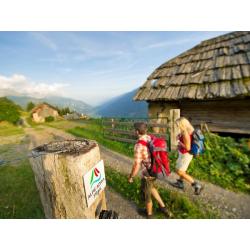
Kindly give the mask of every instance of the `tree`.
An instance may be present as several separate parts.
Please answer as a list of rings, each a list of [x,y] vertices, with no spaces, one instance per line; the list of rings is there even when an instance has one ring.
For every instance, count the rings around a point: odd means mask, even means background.
[[[72,113],[74,113],[68,108],[70,107],[64,107],[66,108],[58,109],[59,111],[59,115],[62,115],[60,116],[65,115]]]
[[[21,107],[17,105],[12,101],[6,98],[7,97],[3,97],[1,98],[0,99],[0,122],[3,121],[7,121],[13,123],[13,124],[17,123],[20,118],[20,115]]]
[[[32,102],[29,102],[27,105],[26,109],[28,112],[32,110],[35,106],[36,105]]]

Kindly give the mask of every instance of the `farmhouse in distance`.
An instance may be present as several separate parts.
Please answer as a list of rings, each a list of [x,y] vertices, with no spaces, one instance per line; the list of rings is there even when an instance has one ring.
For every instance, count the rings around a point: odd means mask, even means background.
[[[159,66],[147,79],[134,96],[134,100],[139,101],[146,101],[149,103],[148,112],[149,117],[168,117],[171,109],[180,109],[180,115],[188,118],[195,125],[205,122],[210,130],[216,132],[223,132],[241,134],[250,134],[250,31],[244,32],[233,32],[211,39],[202,42],[196,46]]]
[[[58,111],[57,109],[50,105],[46,103],[43,103],[38,105],[33,109],[32,109],[31,113],[33,121],[39,123],[45,122],[45,119],[48,117],[53,117],[55,118],[59,116]]]

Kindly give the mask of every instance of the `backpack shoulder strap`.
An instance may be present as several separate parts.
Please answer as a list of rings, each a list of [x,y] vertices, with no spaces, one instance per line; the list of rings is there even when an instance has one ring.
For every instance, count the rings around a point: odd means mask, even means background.
[[[147,142],[143,140],[138,140],[137,143],[142,144],[140,145],[148,146],[148,142]]]

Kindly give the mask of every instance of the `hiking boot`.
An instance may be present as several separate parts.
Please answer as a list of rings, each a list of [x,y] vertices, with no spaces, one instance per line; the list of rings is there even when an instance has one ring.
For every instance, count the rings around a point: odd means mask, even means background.
[[[162,213],[167,217],[165,218],[172,218],[173,216],[172,212],[171,211],[166,208],[168,207],[161,207],[159,208]]]
[[[195,195],[199,195],[201,192],[203,188],[204,187],[200,184],[196,182],[191,185],[194,187],[194,193]]]
[[[150,215],[148,214],[146,209],[144,208],[140,208],[138,209],[137,210],[138,214],[142,216],[147,218],[148,219],[153,219],[153,215],[152,214]]]
[[[151,215],[147,214],[147,219],[154,219],[152,213]]]
[[[176,181],[177,182],[170,184],[175,187],[183,190],[184,189],[184,185],[183,180],[179,179]]]

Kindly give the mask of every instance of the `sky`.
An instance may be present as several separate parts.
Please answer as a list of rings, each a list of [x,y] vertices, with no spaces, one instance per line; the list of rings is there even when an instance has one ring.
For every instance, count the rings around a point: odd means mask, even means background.
[[[91,105],[96,106],[109,99],[133,90],[141,86],[152,72],[163,63],[198,44],[202,41],[228,32],[221,31],[183,32],[103,32],[0,32],[0,94],[3,95],[7,93],[27,95],[35,97],[55,96],[63,96],[83,101]]]

